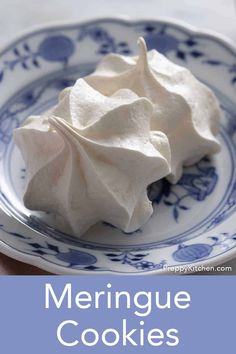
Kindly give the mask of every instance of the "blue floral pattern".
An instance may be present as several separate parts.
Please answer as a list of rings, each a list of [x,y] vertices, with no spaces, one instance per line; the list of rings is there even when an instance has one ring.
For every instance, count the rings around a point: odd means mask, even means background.
[[[63,62],[67,63],[68,59],[70,58],[74,51],[74,45],[72,41],[69,37],[62,35],[55,35],[50,37],[46,38],[40,43],[38,51],[38,55],[42,58],[47,61],[56,61]]]
[[[179,245],[177,250],[173,253],[173,257],[176,261],[181,262],[194,262],[194,261],[208,257],[211,253],[213,249],[213,246],[206,244],[195,244],[186,246],[181,244],[182,245]]]
[[[224,61],[217,58],[212,58],[207,55],[202,49],[199,49],[199,41],[194,36],[190,35],[186,38],[182,40],[179,39],[175,36],[169,33],[169,29],[167,25],[152,25],[148,24],[148,25],[143,26],[143,32],[148,48],[157,50],[165,55],[171,51],[175,51],[176,58],[177,58],[184,62],[188,60],[188,58],[192,58],[201,60],[201,63],[209,66],[220,67],[224,67],[232,77],[231,78],[231,82],[233,85],[236,84],[236,63],[227,63]]]
[[[157,182],[149,186],[149,197],[153,202],[158,204],[163,203],[172,210],[173,218],[177,223],[181,212],[189,210],[190,208],[186,203],[188,199],[194,199],[197,201],[203,201],[213,192],[215,187],[217,183],[218,177],[215,167],[211,166],[211,162],[208,158],[204,158],[192,168],[186,168],[184,173],[182,177],[179,181],[177,185],[173,185],[169,183],[166,179]]]
[[[30,46],[26,41],[18,47],[14,47],[12,50],[12,57],[9,59],[4,61],[2,69],[0,67],[0,84],[2,80],[3,81],[5,73],[8,71],[14,71],[15,67],[20,65],[23,70],[29,70],[33,68],[37,68],[39,69],[41,65],[40,60],[41,59],[48,61],[57,62],[62,62],[66,64],[74,51],[74,45],[71,39],[63,35],[56,35],[45,38],[40,44],[37,51],[33,51]]]
[[[12,133],[15,128],[19,127],[20,123],[19,115],[26,111],[30,108],[36,105],[43,93],[50,87],[57,89],[59,91],[73,84],[74,80],[62,78],[62,79],[59,78],[45,82],[43,85],[34,87],[34,90],[27,90],[21,94],[20,94],[18,98],[6,108],[0,111],[0,160],[3,158],[7,148],[12,138]]]
[[[108,54],[109,53],[116,53],[121,54],[128,55],[132,54],[127,42],[123,40],[121,41],[116,41],[114,37],[110,35],[108,31],[107,31],[103,28],[99,26],[90,25],[88,26],[84,26],[80,29],[79,34],[77,40],[80,42],[87,38],[87,37],[90,38],[99,45],[97,52],[97,54],[104,55]]]
[[[141,253],[126,251],[122,252],[115,253],[117,252],[108,253],[104,254],[113,262],[118,262],[124,265],[128,265],[140,270],[151,270],[162,269],[166,262],[165,260],[160,261],[162,262],[156,263],[144,260],[143,260],[147,255],[148,257],[149,253]]]

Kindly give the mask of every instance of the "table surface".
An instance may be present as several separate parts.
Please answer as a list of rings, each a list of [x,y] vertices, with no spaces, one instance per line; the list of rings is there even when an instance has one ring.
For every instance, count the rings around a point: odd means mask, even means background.
[[[236,43],[236,1],[232,0],[170,0],[63,0],[53,0],[41,2],[37,0],[1,0],[0,5],[0,47],[2,47],[21,33],[33,27],[54,22],[67,21],[79,21],[93,18],[118,16],[142,19],[147,18],[159,18],[161,17],[175,19],[191,24],[202,29],[209,29],[221,33]],[[0,253],[0,275],[6,274],[13,275],[45,275],[49,273],[32,266],[13,260]],[[197,274],[236,274],[236,259],[235,259],[223,265],[232,268],[232,271],[208,272]]]

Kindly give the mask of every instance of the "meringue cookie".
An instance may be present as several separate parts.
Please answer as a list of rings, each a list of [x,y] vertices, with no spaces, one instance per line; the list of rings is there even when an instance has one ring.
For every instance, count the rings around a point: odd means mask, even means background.
[[[109,54],[101,61],[94,73],[84,78],[89,85],[108,97],[118,90],[124,88],[130,89],[139,96],[148,98],[154,105],[154,112],[151,122],[151,129],[164,132],[168,137],[171,149],[171,173],[168,177],[170,182],[175,183],[180,179],[184,165],[188,166],[195,163],[200,160],[203,156],[216,153],[220,150],[220,145],[216,138],[219,130],[219,125],[221,113],[217,99],[211,90],[195,78],[188,69],[177,65],[170,61],[164,56],[155,50],[147,51],[145,42],[143,38],[139,38],[138,42],[139,48],[139,57],[129,57],[116,54]]]
[[[107,97],[90,87],[83,79],[79,79],[72,88],[65,89],[60,96],[58,105],[42,116],[33,116],[28,119],[23,127],[16,129],[14,133],[14,138],[23,155],[26,164],[27,174],[27,184],[24,200],[25,204],[29,209],[53,212],[63,217],[75,235],[79,237],[91,226],[100,221],[105,221],[127,232],[131,232],[141,227],[150,217],[153,211],[152,205],[147,196],[147,185],[167,175],[170,171],[170,150],[168,140],[164,133],[156,131],[150,132],[150,120],[153,113],[153,105],[145,98],[141,98],[131,91],[124,88]]]

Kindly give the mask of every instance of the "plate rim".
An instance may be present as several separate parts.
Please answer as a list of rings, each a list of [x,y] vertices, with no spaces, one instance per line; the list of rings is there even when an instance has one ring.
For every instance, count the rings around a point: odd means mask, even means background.
[[[70,29],[71,28],[80,25],[90,25],[95,24],[102,21],[105,22],[112,22],[123,23],[131,26],[145,22],[156,22],[160,23],[174,26],[181,29],[186,29],[190,32],[218,41],[226,47],[236,55],[236,44],[233,40],[222,34],[216,31],[206,28],[200,29],[196,26],[190,24],[184,21],[175,19],[170,17],[158,17],[133,18],[128,16],[124,16],[120,16],[102,17],[93,17],[79,21],[51,21],[41,25],[31,26],[28,29],[20,31],[13,39],[9,41],[4,45],[0,47],[0,57],[11,47],[15,45],[18,41],[23,39],[27,36],[31,34],[36,34],[44,30],[55,30],[62,27]]]
[[[99,276],[103,275],[116,276],[126,276],[169,275],[186,275],[193,274],[196,272],[191,272],[190,267],[215,267],[227,262],[235,258],[236,254],[236,247],[226,252],[225,256],[221,255],[214,257],[214,260],[210,259],[201,260],[194,262],[184,263],[178,266],[178,270],[172,270],[173,265],[169,271],[168,268],[161,268],[157,270],[151,270],[144,272],[125,272],[113,271],[105,270],[101,272],[97,272],[92,270],[89,271],[87,270],[65,267],[64,266],[49,262],[45,259],[38,255],[33,255],[21,252],[7,245],[4,241],[0,240],[0,252],[5,255],[15,260],[37,267],[42,270],[44,270],[55,275],[84,275],[82,276],[91,275],[95,275]],[[179,269],[189,266],[189,271],[183,272]]]
[[[166,24],[181,29],[199,36],[204,37],[217,42],[228,50],[236,57],[236,43],[231,39],[224,35],[213,30],[205,29],[206,28],[200,29],[181,20],[177,20],[170,17],[156,17],[134,18],[127,16],[120,16],[104,17],[93,17],[79,21],[55,21],[46,23],[42,25],[32,26],[24,31],[20,31],[19,34],[0,48],[0,57],[4,55],[11,47],[16,45],[20,41],[24,40],[27,36],[34,35],[43,31],[50,31],[58,29],[72,29],[73,27],[87,25],[93,25],[101,22],[123,24],[127,26],[132,26],[147,22],[152,23],[157,23]],[[101,272],[92,271],[87,271],[80,269],[75,269],[66,267],[49,262],[38,255],[33,255],[27,254],[13,248],[0,239],[0,251],[4,254],[18,261],[33,265],[51,273],[63,275],[101,275]],[[212,259],[199,260],[199,262],[191,262],[182,264],[183,267],[188,266],[195,265],[207,267],[210,266],[217,266],[236,257],[236,247],[223,254],[220,254],[212,260]],[[126,273],[103,270],[102,275],[123,275],[128,276],[166,274],[178,274],[178,272],[171,271],[163,268],[164,269],[150,270],[148,272],[132,273]]]

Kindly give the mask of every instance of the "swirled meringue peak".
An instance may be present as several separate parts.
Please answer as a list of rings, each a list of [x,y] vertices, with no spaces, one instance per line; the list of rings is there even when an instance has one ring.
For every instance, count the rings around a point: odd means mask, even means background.
[[[25,204],[29,209],[53,212],[63,217],[74,234],[79,237],[91,226],[100,221],[105,221],[127,232],[131,232],[137,229],[147,221],[153,212],[152,205],[147,196],[147,185],[167,175],[170,171],[170,151],[168,139],[163,132],[150,131],[150,121],[153,114],[153,104],[145,98],[141,98],[129,89],[118,90],[107,97],[97,91],[86,83],[83,79],[79,79],[73,87],[64,90],[60,95],[58,104],[53,109],[41,116],[35,116],[29,117],[24,126],[15,130],[14,139],[21,151],[26,164],[27,174],[27,184],[24,200]]]
[[[195,78],[188,69],[177,65],[155,50],[147,51],[145,42],[143,38],[139,38],[138,42],[139,50],[139,57],[129,57],[116,54],[109,54],[101,61],[94,73],[84,78],[86,82],[101,93],[107,96],[111,96],[118,90],[124,88],[130,89],[140,97],[146,97],[154,104],[154,111],[151,121],[151,129],[161,131],[167,135],[169,140],[171,151],[171,172],[168,178],[170,182],[175,183],[180,179],[184,165],[188,166],[200,160],[203,156],[217,153],[220,149],[220,145],[216,138],[219,130],[219,125],[221,113],[218,102],[213,92],[207,87]]]

